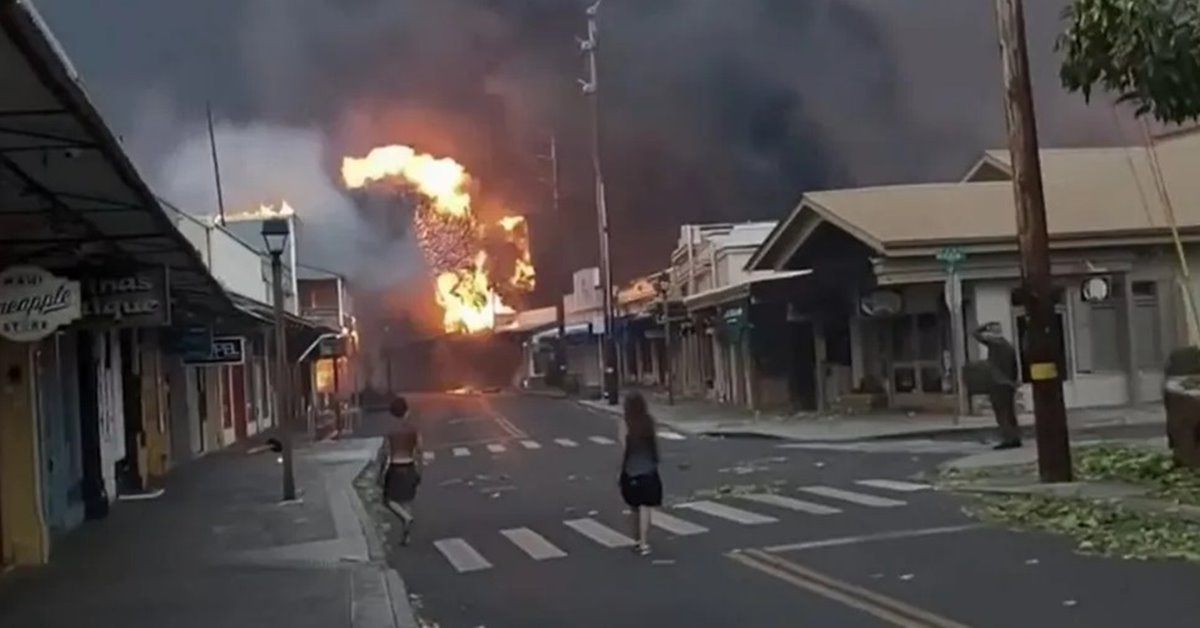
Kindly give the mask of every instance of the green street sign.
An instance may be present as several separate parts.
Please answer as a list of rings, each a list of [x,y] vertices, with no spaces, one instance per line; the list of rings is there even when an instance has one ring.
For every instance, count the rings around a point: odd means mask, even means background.
[[[965,251],[959,247],[945,247],[938,250],[935,256],[937,260],[950,267],[954,267],[962,263],[966,257]]]

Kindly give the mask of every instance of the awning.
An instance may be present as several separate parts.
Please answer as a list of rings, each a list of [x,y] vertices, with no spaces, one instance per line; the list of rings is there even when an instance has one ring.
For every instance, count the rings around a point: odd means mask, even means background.
[[[810,275],[813,271],[807,270],[775,272],[768,271],[736,283],[697,293],[682,300],[690,313],[727,304],[742,300],[750,300],[763,293],[765,289],[773,284],[785,284],[790,280]]]
[[[25,0],[0,0],[0,133],[0,268],[25,263],[52,269],[146,265],[168,268],[176,319],[185,322],[189,312],[228,312],[233,309],[229,298],[138,173],[86,95],[73,67],[30,3]]]
[[[576,335],[594,333],[590,323],[574,323],[565,326],[565,336],[569,336]],[[530,339],[535,342],[553,339],[558,337],[558,327],[556,326],[534,334]]]

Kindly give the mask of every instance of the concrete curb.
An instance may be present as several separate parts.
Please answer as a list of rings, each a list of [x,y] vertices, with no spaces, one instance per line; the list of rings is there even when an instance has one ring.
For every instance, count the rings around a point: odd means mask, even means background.
[[[412,608],[403,580],[398,572],[387,565],[384,543],[354,482],[367,468],[378,462],[384,442],[380,439],[376,454],[359,468],[351,480],[349,488],[354,497],[350,501],[364,536],[371,564],[377,571],[379,594],[386,599],[387,605],[386,613],[381,613],[381,609],[371,609],[375,612],[366,613],[368,618],[361,622],[358,621],[359,615],[355,614],[354,628],[416,628],[420,625]]]

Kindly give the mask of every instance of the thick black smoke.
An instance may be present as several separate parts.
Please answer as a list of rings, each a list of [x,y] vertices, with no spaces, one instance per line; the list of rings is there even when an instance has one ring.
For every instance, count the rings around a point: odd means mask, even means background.
[[[411,143],[426,151],[452,155],[479,177],[490,202],[526,212],[546,212],[548,167],[542,159],[551,133],[558,135],[563,164],[563,226],[553,234],[550,220],[535,220],[535,253],[544,278],[555,263],[574,268],[595,263],[587,105],[575,82],[583,68],[574,39],[584,29],[582,0],[151,0],[41,0],[38,4],[150,178],[171,196],[198,211],[211,211],[211,200],[193,184],[179,185],[180,170],[203,171],[203,150],[193,162],[168,159],[200,133],[206,100],[231,129],[271,129],[255,136],[316,131],[323,140],[318,158],[329,175],[321,184],[334,190],[339,156],[386,143]],[[1003,145],[999,68],[991,0],[607,0],[601,10],[601,87],[604,150],[618,277],[662,268],[680,223],[781,217],[805,189],[958,177],[981,149]],[[1092,144],[1120,140],[1115,117],[1107,107],[1088,108],[1058,88],[1052,46],[1063,0],[1027,2],[1043,141],[1047,145]],[[560,257],[547,257],[557,235],[570,242]],[[363,247],[349,243],[332,254],[360,255]],[[300,211],[343,211],[327,207],[305,210],[304,199],[292,199]],[[329,266],[357,267],[353,260],[330,260]],[[285,180],[273,196],[289,196]],[[254,154],[276,154],[266,145]]]

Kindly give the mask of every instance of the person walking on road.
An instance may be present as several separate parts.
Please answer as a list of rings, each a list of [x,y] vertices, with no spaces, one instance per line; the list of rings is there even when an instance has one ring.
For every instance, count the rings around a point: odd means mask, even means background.
[[[624,405],[623,436],[624,450],[619,484],[622,498],[630,510],[632,529],[637,540],[634,550],[644,556],[650,553],[648,535],[654,508],[661,507],[663,489],[658,471],[659,453],[654,420],[648,411],[646,402],[640,394],[633,392],[626,397]]]
[[[1021,447],[1021,436],[1016,414],[1016,392],[1019,386],[1019,378],[1017,355],[1014,347],[1003,335],[1000,323],[990,322],[980,327],[971,335],[988,349],[987,362],[989,366],[990,383],[988,395],[998,426],[1000,441],[994,448],[998,450]]]
[[[401,543],[407,545],[410,539],[414,520],[413,504],[421,478],[421,467],[423,458],[420,434],[412,424],[408,404],[403,397],[397,396],[390,404],[389,411],[398,421],[398,427],[390,432],[385,439],[383,457],[379,472],[379,480],[382,484],[384,505],[400,519],[403,525]]]

